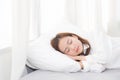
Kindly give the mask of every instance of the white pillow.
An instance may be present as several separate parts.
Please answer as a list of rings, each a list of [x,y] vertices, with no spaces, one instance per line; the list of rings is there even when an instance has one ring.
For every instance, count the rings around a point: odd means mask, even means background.
[[[61,29],[60,27],[56,29],[54,29],[51,33],[43,34],[37,39],[31,43],[30,42],[28,57],[29,64],[28,65],[34,68],[46,70],[56,71],[67,72],[76,72],[80,70],[81,69],[79,63],[73,60],[67,56],[53,49],[50,43],[51,39],[59,32],[73,32],[78,33],[79,29],[78,31],[78,28],[75,28],[76,26],[64,24],[58,26],[61,26]]]

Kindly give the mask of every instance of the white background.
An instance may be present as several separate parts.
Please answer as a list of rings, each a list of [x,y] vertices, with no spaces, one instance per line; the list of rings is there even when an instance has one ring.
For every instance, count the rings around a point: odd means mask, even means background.
[[[12,26],[11,28],[12,24],[11,26],[12,22],[11,19],[12,21],[11,17],[12,18],[11,14],[12,12],[11,8],[12,10],[11,6],[11,2],[12,4],[11,0],[0,0],[0,49],[6,47],[10,46],[11,44],[11,35],[12,33],[11,32],[12,28],[11,30]]]

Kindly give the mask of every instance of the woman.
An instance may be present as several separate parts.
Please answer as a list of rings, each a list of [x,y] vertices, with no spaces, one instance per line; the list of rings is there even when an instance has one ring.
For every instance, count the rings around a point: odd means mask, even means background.
[[[90,35],[88,39],[85,39],[73,33],[59,33],[51,40],[51,44],[54,49],[61,52],[71,58],[74,59],[74,60],[79,62],[81,69],[81,71],[88,72],[86,71],[100,72],[104,71],[106,68],[111,69],[116,68],[120,68],[120,57],[117,59],[116,60],[117,56],[120,56],[120,46],[119,49],[117,49],[115,48],[119,46],[115,44],[120,40],[120,39],[115,39],[108,36],[102,33],[97,34],[95,33],[91,33],[89,34],[93,36],[91,38],[90,40]]]

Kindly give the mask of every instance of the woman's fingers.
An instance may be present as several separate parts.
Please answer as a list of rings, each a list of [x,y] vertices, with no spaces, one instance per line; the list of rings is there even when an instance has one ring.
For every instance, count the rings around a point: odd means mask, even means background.
[[[80,60],[79,57],[81,56],[68,56],[71,58],[75,60]]]
[[[68,55],[69,57],[75,60],[80,60],[81,61],[86,60],[85,57],[86,56],[72,56]]]

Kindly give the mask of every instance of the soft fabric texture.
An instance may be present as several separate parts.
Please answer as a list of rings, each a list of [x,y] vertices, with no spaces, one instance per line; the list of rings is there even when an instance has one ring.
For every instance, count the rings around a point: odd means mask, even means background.
[[[75,26],[71,24],[67,24],[67,23],[65,24],[58,24],[57,27],[56,27],[46,34],[45,32],[45,34],[41,34],[41,36],[35,40],[30,43],[28,56],[27,65],[33,68],[38,69],[49,70],[53,71],[70,72],[75,72],[79,71],[88,72],[88,71],[95,72],[101,72],[105,70],[105,69],[101,64],[93,63],[95,64],[85,61],[82,62],[84,67],[84,68],[85,69],[81,70],[80,64],[77,62],[73,60],[67,56],[53,49],[51,45],[50,44],[51,39],[54,37],[55,37],[56,34],[60,32],[71,32],[79,35],[84,38],[87,38],[91,36],[89,36],[90,32],[83,31],[82,29],[78,28],[80,26]],[[97,68],[94,68],[95,66]],[[92,67],[93,65],[94,67]]]
[[[56,25],[55,27],[54,25],[54,28],[50,30],[50,32],[42,34],[41,35],[40,37],[35,40],[31,42],[30,43],[28,55],[27,57],[28,57],[27,61],[27,65],[33,68],[38,69],[49,70],[54,71],[69,72],[76,72],[81,70],[80,64],[77,62],[73,60],[67,56],[53,49],[51,45],[50,44],[51,39],[54,37],[55,37],[56,34],[60,32],[71,32],[85,36],[87,35],[83,34],[85,32],[79,28],[78,27],[80,26],[76,26],[72,24],[66,22],[66,23]]]
[[[67,73],[55,72],[51,71],[39,70],[33,72],[21,78],[20,80],[120,80],[120,69],[118,70],[106,70],[105,72],[101,73],[86,72],[86,73],[79,72],[73,73]]]
[[[38,69],[49,70],[53,71],[70,72],[75,72],[79,71],[88,72],[88,71],[93,72],[102,72],[107,68],[120,68],[120,64],[117,60],[115,66],[113,66],[114,61],[112,57],[113,57],[112,50],[112,42],[111,37],[110,37],[104,33],[99,31],[99,30],[90,31],[88,32],[81,30],[78,26],[74,26],[70,24],[61,24],[63,25],[58,25],[57,28],[55,28],[51,31],[46,34],[41,34],[41,36],[35,40],[30,43],[29,51],[28,55],[28,59],[27,64],[32,67]],[[53,49],[51,45],[50,46],[50,41],[58,32],[72,32],[79,35],[80,36],[86,39],[90,42],[91,48],[90,54],[87,56],[86,57],[86,61],[82,61],[84,68],[82,71],[79,63],[71,59],[67,56]],[[117,54],[113,56],[115,56],[119,55],[119,53]],[[116,45],[115,43],[114,45]]]
[[[81,68],[78,62],[77,62],[73,60],[67,56],[53,49],[50,43],[51,39],[59,32],[72,32],[77,33],[81,30],[78,30],[77,26],[74,26],[71,24],[72,25],[68,24],[61,24],[63,25],[58,25],[56,29],[55,27],[55,29],[51,31],[46,34],[41,34],[41,36],[35,40],[31,42],[30,43],[28,55],[27,65],[33,68],[47,70],[57,71],[66,72],[76,72],[80,70],[81,70]]]
[[[79,70],[80,70],[80,65],[76,62],[65,55],[60,53],[60,52],[55,51],[51,46],[50,43],[50,34],[49,36],[47,35],[41,35],[41,36],[30,44],[28,56],[28,62],[27,64],[32,67],[38,69],[48,70],[57,71],[71,72],[75,72]]]

